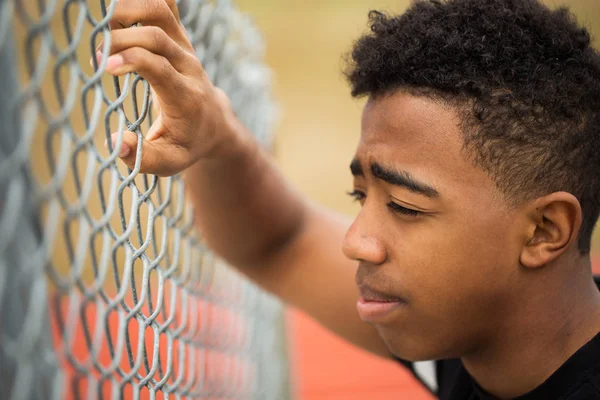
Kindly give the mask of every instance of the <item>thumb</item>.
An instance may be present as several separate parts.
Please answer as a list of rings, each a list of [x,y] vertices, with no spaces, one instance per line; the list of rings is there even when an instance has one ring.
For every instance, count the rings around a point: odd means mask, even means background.
[[[122,136],[121,148],[117,149],[118,133],[112,133],[111,138],[112,144],[119,157],[130,169],[135,170],[136,163],[138,156],[141,156],[139,173],[144,173],[162,176],[168,176],[176,174],[180,170],[176,149],[172,149],[164,140],[158,139],[150,142],[133,132],[125,131]]]

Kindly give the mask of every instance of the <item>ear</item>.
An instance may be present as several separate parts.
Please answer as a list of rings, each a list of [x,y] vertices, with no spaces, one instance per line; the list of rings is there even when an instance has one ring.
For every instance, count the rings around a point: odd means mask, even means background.
[[[582,221],[582,212],[580,203],[572,194],[565,192],[556,192],[537,199],[528,205],[527,217],[528,225],[527,241],[522,250],[520,260],[522,265],[529,268],[538,268],[550,263],[576,244]]]

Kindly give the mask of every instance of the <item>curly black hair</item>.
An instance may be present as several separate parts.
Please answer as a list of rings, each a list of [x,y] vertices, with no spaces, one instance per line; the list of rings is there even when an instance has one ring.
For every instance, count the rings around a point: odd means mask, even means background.
[[[463,124],[464,146],[470,159],[489,174],[511,204],[516,205],[556,191],[566,191],[576,196],[582,207],[583,221],[577,244],[582,254],[589,253],[592,233],[600,212],[600,55],[591,46],[590,33],[578,24],[567,8],[551,10],[536,0],[416,0],[404,14],[394,17],[378,11],[370,11],[370,32],[357,41],[348,57],[346,76],[351,86],[353,96],[379,96],[402,90],[451,104],[458,110]]]

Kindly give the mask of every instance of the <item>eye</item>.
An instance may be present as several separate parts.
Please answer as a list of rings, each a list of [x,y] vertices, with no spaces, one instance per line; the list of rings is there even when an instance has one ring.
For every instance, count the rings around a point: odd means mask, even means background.
[[[404,207],[398,204],[393,202],[389,202],[387,205],[391,210],[397,213],[412,217],[416,217],[422,214],[422,212]]]
[[[366,198],[366,194],[363,192],[358,190],[354,190],[346,193],[355,200],[353,201],[359,202],[362,204]]]

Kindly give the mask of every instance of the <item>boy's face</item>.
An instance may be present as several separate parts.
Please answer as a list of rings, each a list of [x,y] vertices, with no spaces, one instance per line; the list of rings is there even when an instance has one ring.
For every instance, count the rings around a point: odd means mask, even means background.
[[[392,95],[369,100],[363,114],[361,139],[353,162],[354,190],[365,195],[360,212],[348,232],[344,242],[344,251],[347,256],[358,261],[357,282],[366,300],[381,300],[372,302],[359,302],[358,309],[363,319],[374,325],[395,356],[412,360],[464,356],[501,333],[504,317],[517,306],[520,250],[524,244],[520,211],[508,207],[503,197],[487,174],[469,161],[465,152],[457,114],[454,110],[422,97],[397,92]],[[394,304],[394,298],[402,299]],[[391,297],[380,296],[372,291]]]

